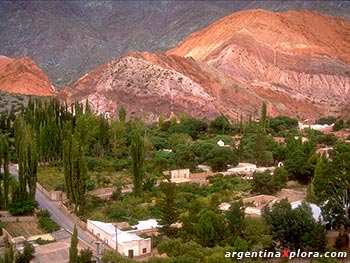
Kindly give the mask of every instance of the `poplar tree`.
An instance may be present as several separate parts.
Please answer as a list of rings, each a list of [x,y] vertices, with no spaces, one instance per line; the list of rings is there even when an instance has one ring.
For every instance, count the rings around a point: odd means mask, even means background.
[[[119,121],[123,124],[125,124],[126,118],[126,110],[124,106],[122,105],[119,109]]]
[[[141,137],[140,132],[137,128],[133,135],[131,143],[131,147],[130,151],[132,160],[132,168],[134,179],[134,187],[133,191],[136,197],[141,195],[141,191],[144,174],[143,174],[144,152],[144,139]]]
[[[14,125],[15,129],[15,144],[18,160],[19,170],[18,172],[19,190],[20,201],[35,201],[35,196],[37,177],[37,169],[38,161],[37,150],[33,131],[31,127],[21,116],[17,117]],[[27,193],[27,186],[29,191]]]
[[[6,209],[8,208],[9,202],[9,185],[10,181],[9,162],[9,149],[8,140],[7,136],[3,135],[0,139],[0,169],[4,172],[2,173],[2,177],[0,180],[0,207]]]
[[[69,263],[78,263],[78,247],[77,249],[78,243],[78,231],[76,225],[74,225],[73,236],[72,234],[71,241],[71,245],[69,251]]]
[[[64,144],[63,161],[66,191],[69,201],[75,205],[74,208],[75,212],[79,211],[80,208],[84,201],[85,193],[86,189],[87,173],[87,169],[83,151],[77,140],[74,135],[68,134]]]

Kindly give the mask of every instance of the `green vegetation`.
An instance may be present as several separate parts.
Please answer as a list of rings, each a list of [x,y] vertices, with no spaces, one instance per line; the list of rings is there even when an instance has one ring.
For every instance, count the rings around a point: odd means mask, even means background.
[[[288,180],[296,180],[304,188],[308,187],[309,197],[323,207],[323,217],[332,222],[335,229],[343,228],[350,232],[348,204],[338,202],[337,197],[347,197],[350,188],[346,185],[350,161],[348,144],[339,140],[334,136],[311,130],[297,131],[298,120],[285,116],[268,117],[266,102],[262,106],[259,122],[250,117],[246,122],[242,115],[234,124],[225,116],[220,116],[209,123],[189,117],[183,114],[166,119],[162,115],[156,123],[147,124],[135,119],[127,120],[127,110],[121,105],[118,119],[108,119],[102,115],[94,116],[87,101],[84,106],[78,103],[69,106],[54,99],[30,99],[26,108],[17,116],[6,114],[0,116],[0,164],[2,173],[0,177],[0,208],[9,208],[12,213],[20,214],[29,213],[36,205],[33,199],[36,179],[48,190],[64,190],[68,197],[68,204],[80,218],[105,221],[127,221],[131,226],[139,220],[158,218],[163,226],[154,243],[160,253],[168,253],[169,259],[153,259],[148,262],[226,262],[224,251],[254,251],[292,248],[324,250],[324,228],[310,216],[310,208],[305,204],[293,210],[284,200],[264,209],[263,218],[251,218],[244,215],[243,197],[258,194],[273,194],[286,186]],[[210,165],[214,172],[226,172],[227,168],[236,166],[240,162],[249,162],[261,166],[276,166],[278,162],[283,162],[284,166],[261,173],[254,173],[251,181],[239,175],[212,175],[200,183],[187,183],[175,184],[162,172],[174,169],[188,169],[192,172],[200,171],[198,164]],[[91,195],[91,190],[115,186],[112,198],[106,201]],[[47,231],[57,230],[57,225],[49,219],[49,213],[44,211],[38,214],[41,227]],[[72,238],[71,262],[89,262],[91,258],[90,250],[79,254],[74,250],[74,243]],[[19,182],[10,179],[8,169],[10,159],[19,163]],[[103,262],[133,262],[107,251],[103,256]],[[334,146],[329,159],[316,155],[316,149],[323,146]],[[221,211],[218,206],[224,202],[230,204],[228,211]],[[339,128],[345,127],[347,122],[337,119]],[[218,146],[219,139],[225,143],[224,147]],[[342,245],[338,241],[337,248],[341,249]],[[283,140],[276,140],[275,136],[282,137]],[[133,184],[132,190],[127,184]]]
[[[78,263],[78,231],[76,225],[74,225],[73,235],[72,235],[71,239],[71,243],[69,251],[69,263]]]
[[[27,242],[24,242],[24,248],[22,253],[17,253],[15,257],[15,263],[29,263],[34,257],[35,249],[33,245]]]
[[[51,215],[49,211],[45,210],[38,212],[37,215],[39,222],[40,227],[46,231],[46,232],[51,233],[60,229],[60,226],[50,218]]]

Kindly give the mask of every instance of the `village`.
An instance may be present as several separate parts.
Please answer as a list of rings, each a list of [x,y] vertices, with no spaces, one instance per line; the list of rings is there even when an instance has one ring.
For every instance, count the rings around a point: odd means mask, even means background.
[[[74,112],[80,112],[78,116],[74,116],[55,100],[49,100],[45,106],[37,100],[29,103],[27,110],[29,120],[45,121],[38,116],[61,119],[60,123],[68,123],[53,129],[46,126],[48,130],[57,132],[48,138],[56,138],[72,132],[63,145],[54,140],[44,138],[49,134],[38,125],[39,146],[37,174],[32,174],[35,184],[28,180],[25,187],[10,185],[8,197],[4,196],[3,211],[0,216],[2,253],[19,257],[30,256],[30,262],[47,262],[58,263],[70,261],[75,246],[75,256],[82,262],[114,262],[131,261],[166,262],[173,257],[181,258],[182,254],[175,255],[187,246],[195,246],[194,250],[204,258],[208,252],[214,263],[224,259],[224,247],[246,251],[269,250],[281,250],[286,246],[296,249],[302,248],[323,251],[336,248],[340,252],[346,250],[349,244],[346,229],[339,226],[338,219],[325,217],[325,202],[330,196],[318,196],[328,176],[328,166],[334,171],[335,154],[342,154],[342,147],[348,147],[348,127],[345,125],[335,132],[334,118],[323,118],[321,123],[301,122],[286,116],[268,117],[264,105],[260,118],[232,123],[223,115],[208,123],[185,115],[175,116],[167,120],[160,118],[158,123],[147,124],[136,120],[125,121],[125,110],[121,109],[119,119],[110,119],[105,116],[97,116],[77,103]],[[1,168],[4,172],[1,194],[5,191],[8,181],[23,177],[23,162],[11,162],[15,153],[21,157],[21,152],[2,147],[4,156]],[[291,239],[291,233],[279,234],[278,226],[273,223],[280,213],[288,213],[287,219],[297,223],[295,231],[304,230]],[[28,200],[18,201],[15,192],[21,190]],[[17,118],[14,127],[27,125],[25,119]],[[71,118],[77,118],[74,129],[70,131]],[[15,142],[27,135],[16,132]],[[55,114],[50,107],[62,107]],[[319,232],[321,236],[310,236],[311,232]],[[9,131],[13,127],[4,126],[3,131]],[[63,147],[56,150],[62,154],[52,151],[53,147]],[[33,114],[31,105],[38,107]],[[5,140],[0,146],[6,147]],[[47,145],[40,144],[44,139]]]

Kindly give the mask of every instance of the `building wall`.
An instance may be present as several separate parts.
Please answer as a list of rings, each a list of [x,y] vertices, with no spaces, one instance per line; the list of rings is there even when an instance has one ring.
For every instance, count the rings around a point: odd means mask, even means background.
[[[88,231],[89,231],[94,235],[107,244],[112,247],[113,244],[110,243],[113,242],[114,244],[113,248],[115,249],[115,242],[112,241],[111,236],[110,234],[104,231],[93,224],[92,225],[88,219],[87,227]]]
[[[172,170],[170,171],[171,177],[171,179],[180,178],[190,178],[190,170],[188,169],[179,169],[177,170]]]
[[[121,245],[119,243],[118,248],[118,252],[126,256],[130,255],[129,254],[129,250],[133,250],[133,254],[135,258],[136,257],[151,253],[151,239],[149,238],[147,239],[139,240],[130,242],[126,242]]]

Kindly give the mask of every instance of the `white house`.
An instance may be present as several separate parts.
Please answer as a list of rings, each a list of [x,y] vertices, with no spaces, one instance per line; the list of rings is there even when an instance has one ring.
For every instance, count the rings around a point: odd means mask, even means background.
[[[97,237],[112,249],[116,250],[120,253],[131,258],[146,255],[151,253],[151,238],[142,238],[135,234],[135,230],[129,231],[122,231],[115,226],[111,223],[106,223],[98,221],[87,220],[87,230]]]
[[[229,169],[226,171],[232,174],[243,174],[248,175],[252,174],[256,171],[257,167],[255,164],[245,163],[239,163],[237,166]]]
[[[225,145],[224,141],[220,140],[217,142],[218,147],[219,146],[222,147],[226,146]]]
[[[163,174],[169,176],[170,176],[171,181],[177,183],[185,182],[189,182],[190,180],[190,169],[178,169],[176,170],[164,171]]]

